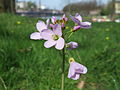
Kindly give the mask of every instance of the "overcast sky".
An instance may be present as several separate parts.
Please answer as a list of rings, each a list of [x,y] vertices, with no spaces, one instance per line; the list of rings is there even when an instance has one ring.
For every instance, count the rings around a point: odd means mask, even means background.
[[[64,6],[70,3],[78,2],[83,1],[89,1],[91,0],[17,0],[20,1],[28,1],[37,2],[35,3],[39,4],[39,1],[41,1],[41,5],[44,5],[48,8],[53,9],[57,9],[62,10]],[[96,0],[101,3],[105,3],[109,0]]]

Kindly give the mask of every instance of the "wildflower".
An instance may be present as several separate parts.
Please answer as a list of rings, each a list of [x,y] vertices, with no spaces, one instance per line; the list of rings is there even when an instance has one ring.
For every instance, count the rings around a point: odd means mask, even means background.
[[[42,30],[47,29],[48,28],[49,20],[49,18],[46,22],[46,24],[42,21],[38,21],[36,25],[36,27],[38,31],[39,32],[35,32],[30,35],[30,39],[38,40],[42,39],[41,34],[40,34]]]
[[[68,19],[65,14],[63,15],[61,20],[56,20],[58,19],[54,16],[52,16],[51,20],[52,24],[49,25],[53,28],[55,24],[60,24],[62,28],[65,27],[65,23],[66,23]]]
[[[47,29],[43,30],[41,33],[42,38],[45,40],[47,40],[44,44],[44,46],[47,48],[51,48],[49,47],[55,46],[56,49],[60,50],[64,48],[64,44],[65,42],[63,38],[62,37],[62,33],[61,26],[59,24],[55,24],[53,28],[53,30]]]
[[[78,47],[78,43],[76,42],[72,42],[72,41],[68,43],[67,42],[66,47],[69,49],[74,49]]]
[[[74,26],[74,31],[79,29],[82,28],[86,28],[87,29],[91,27],[91,23],[89,22],[82,22],[82,18],[77,12],[75,16],[70,16],[73,21],[78,25]]]
[[[68,74],[68,78],[70,78],[74,80],[76,80],[80,78],[80,74],[86,74],[87,72],[87,68],[81,64],[80,64],[76,62],[75,62],[73,58],[70,58],[69,61],[70,61],[70,65]]]

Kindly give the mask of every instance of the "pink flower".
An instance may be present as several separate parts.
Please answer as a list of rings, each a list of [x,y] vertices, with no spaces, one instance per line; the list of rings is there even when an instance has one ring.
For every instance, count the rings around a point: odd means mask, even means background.
[[[64,48],[65,41],[64,40],[62,37],[62,33],[61,26],[57,24],[55,24],[53,28],[53,30],[47,29],[43,30],[41,33],[42,38],[45,40],[47,40],[44,44],[44,46],[47,48],[51,48],[49,47],[55,46],[56,49],[60,50]]]
[[[49,19],[47,19],[46,24],[42,21],[38,21],[36,25],[36,29],[37,27],[38,32],[35,32],[30,35],[30,39],[38,40],[42,39],[42,36],[40,35],[41,31],[48,28],[49,23]]]
[[[70,78],[74,80],[76,80],[80,78],[80,74],[86,74],[87,72],[87,68],[81,64],[78,63],[74,61],[71,61],[70,64],[68,75],[68,78]]]

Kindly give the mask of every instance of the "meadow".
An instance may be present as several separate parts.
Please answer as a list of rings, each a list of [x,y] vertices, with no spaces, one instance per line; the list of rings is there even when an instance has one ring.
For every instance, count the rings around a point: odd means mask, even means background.
[[[29,37],[31,33],[37,31],[35,25],[38,20],[42,20],[39,18],[32,18],[24,17],[8,14],[0,14],[0,90],[60,90],[61,80],[61,70],[62,58],[59,51],[54,48],[47,49],[43,47],[44,42],[43,40],[39,41],[30,40]],[[84,75],[83,76],[82,74],[80,79],[75,81],[67,78],[69,64],[67,59],[66,58],[65,71],[65,90],[79,90],[77,87],[80,82],[83,81],[84,83],[84,88],[81,90],[120,90],[120,23],[110,22],[106,22],[102,23],[92,23],[92,28],[88,30],[84,29],[82,29],[74,33],[75,34],[71,37],[69,41],[75,41],[79,43],[79,47],[78,48],[74,50],[70,50],[69,53],[72,57],[74,57],[76,61],[84,65],[88,68],[88,73]],[[70,21],[68,25],[72,25],[72,22]]]

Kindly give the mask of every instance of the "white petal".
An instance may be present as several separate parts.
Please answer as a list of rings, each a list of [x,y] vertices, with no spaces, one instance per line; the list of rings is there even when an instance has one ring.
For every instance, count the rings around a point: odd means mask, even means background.
[[[46,29],[42,31],[41,34],[41,35],[44,40],[48,40],[52,39],[52,35],[54,34],[52,30]]]
[[[53,40],[49,40],[45,42],[44,45],[46,48],[49,48],[55,45],[56,43],[57,42]]]
[[[63,49],[64,47],[65,42],[63,38],[61,37],[55,42],[57,42],[55,48],[59,50]]]
[[[53,28],[53,31],[56,35],[61,36],[62,36],[62,32],[61,25],[57,24],[55,24]]]
[[[75,18],[79,20],[81,23],[82,21],[82,17],[77,13],[76,12]]]
[[[54,25],[56,21],[57,20],[55,16],[52,16],[51,21]]]
[[[40,32],[45,29],[47,29],[47,25],[42,21],[38,21],[36,25],[37,30]]]
[[[70,78],[74,76],[75,74],[75,69],[70,62],[69,72],[68,73],[68,78]]]
[[[39,32],[35,32],[30,35],[30,39],[38,40],[42,39],[42,38]]]

